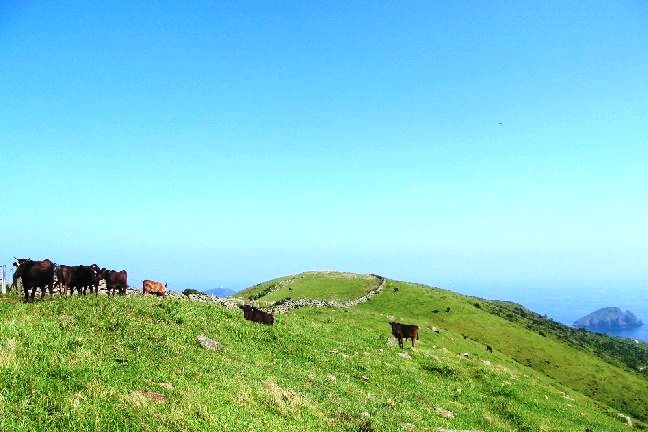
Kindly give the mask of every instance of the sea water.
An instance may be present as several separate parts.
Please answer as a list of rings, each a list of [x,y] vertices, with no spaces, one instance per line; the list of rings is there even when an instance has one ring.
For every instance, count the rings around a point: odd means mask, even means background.
[[[555,321],[570,326],[578,319],[601,308],[608,307],[619,307],[624,311],[628,310],[637,316],[645,325],[631,330],[610,331],[606,334],[641,340],[648,343],[648,285],[621,289],[616,287],[566,284],[561,286],[524,285],[508,286],[500,284],[496,286],[487,286],[475,284],[453,290],[467,295],[471,295],[487,299],[512,301],[518,303],[535,312],[547,316]]]

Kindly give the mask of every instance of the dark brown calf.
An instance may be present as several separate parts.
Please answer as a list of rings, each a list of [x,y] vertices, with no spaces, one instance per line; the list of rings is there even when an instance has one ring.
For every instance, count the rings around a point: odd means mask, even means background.
[[[390,322],[392,329],[392,335],[398,339],[400,349],[404,348],[403,347],[403,339],[411,339],[412,347],[414,347],[415,343],[414,341],[419,339],[418,334],[419,328],[417,325],[403,324],[395,322]]]

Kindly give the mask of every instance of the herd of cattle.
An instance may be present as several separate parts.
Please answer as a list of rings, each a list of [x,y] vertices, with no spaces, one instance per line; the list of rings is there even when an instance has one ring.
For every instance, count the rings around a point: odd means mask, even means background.
[[[45,293],[47,289],[52,296],[56,287],[61,295],[67,295],[69,290],[71,296],[76,289],[78,294],[85,294],[89,291],[98,294],[100,281],[105,281],[106,288],[109,294],[116,294],[125,295],[128,285],[126,269],[119,271],[100,268],[97,264],[72,266],[64,265],[58,265],[48,259],[38,261],[27,258],[17,258],[13,264],[15,268],[13,279],[13,286],[18,288],[18,281],[22,284],[24,292],[25,302],[34,300],[37,288],[41,289],[41,298]],[[160,295],[164,295],[166,291],[166,284],[149,280],[143,280],[143,294],[149,293]]]
[[[24,291],[25,301],[34,300],[36,289],[41,288],[41,297],[43,297],[47,288],[51,296],[57,286],[61,295],[73,294],[76,288],[78,294],[86,294],[87,290],[98,294],[100,280],[105,280],[106,288],[109,294],[115,295],[115,292],[125,296],[127,287],[127,270],[118,271],[101,268],[95,264],[89,266],[81,265],[76,266],[58,265],[48,259],[40,261],[19,258],[12,264],[16,267],[13,278],[13,286],[18,287],[17,282],[21,280]],[[419,326],[411,324],[404,324],[391,321],[392,335],[398,340],[399,346],[402,350],[404,339],[410,339],[413,347],[415,346],[415,340],[419,340]],[[274,316],[270,313],[249,305],[245,304],[239,306],[243,311],[244,318],[251,321],[268,325],[274,325]],[[155,294],[161,296],[166,294],[167,284],[150,280],[143,280],[142,294]],[[492,348],[487,345],[487,351],[492,352]]]

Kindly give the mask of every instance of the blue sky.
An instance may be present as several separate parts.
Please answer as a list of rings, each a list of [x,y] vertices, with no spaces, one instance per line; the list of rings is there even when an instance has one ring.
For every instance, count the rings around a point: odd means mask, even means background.
[[[8,2],[0,3],[0,172],[3,188],[1,262],[9,264],[12,256],[48,257],[63,264],[91,264],[128,270],[131,285],[147,278],[168,281],[173,288],[226,286],[237,288],[278,276],[317,268],[379,273],[395,278],[429,283],[461,291],[527,287],[609,285],[647,287],[648,263],[648,6],[642,1],[310,2],[123,2]]]

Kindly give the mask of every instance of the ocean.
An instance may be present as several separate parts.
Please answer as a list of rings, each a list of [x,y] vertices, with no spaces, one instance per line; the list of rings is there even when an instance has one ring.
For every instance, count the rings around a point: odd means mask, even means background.
[[[556,321],[571,327],[576,320],[603,307],[620,307],[623,311],[628,310],[635,314],[645,324],[635,329],[607,333],[617,336],[641,340],[648,343],[648,283],[647,286],[620,289],[601,286],[596,287],[576,286],[568,286],[558,287],[554,285],[550,288],[539,286],[521,288],[501,286],[495,287],[475,286],[463,287],[451,290],[465,294],[493,300],[506,300],[518,303],[537,313],[545,315]]]

